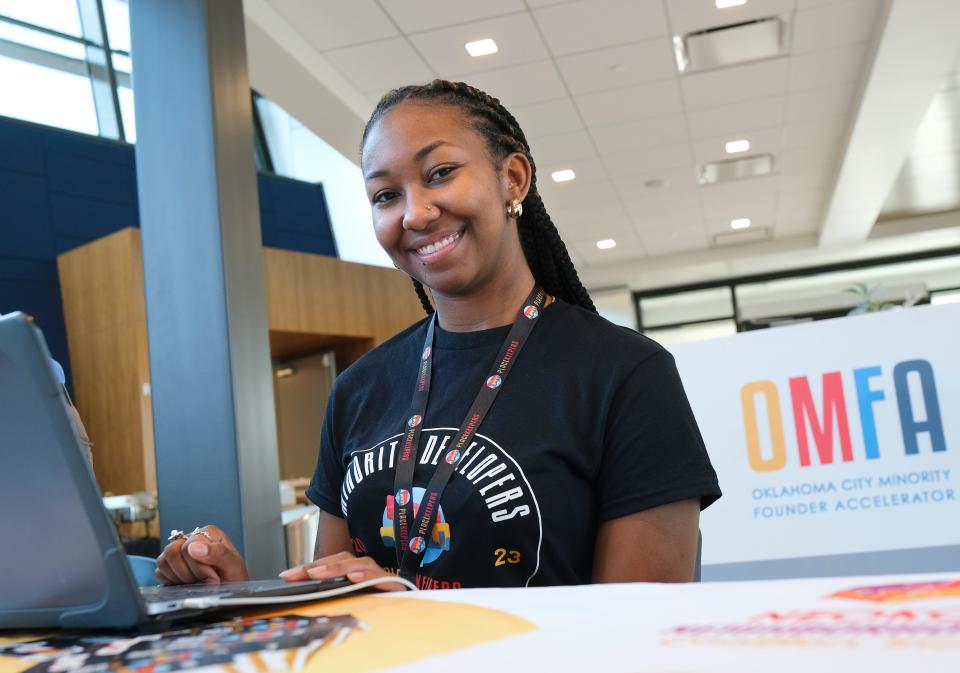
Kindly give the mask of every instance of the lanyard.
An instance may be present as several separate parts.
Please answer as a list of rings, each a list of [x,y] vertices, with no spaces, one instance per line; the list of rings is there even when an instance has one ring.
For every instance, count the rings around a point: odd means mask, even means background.
[[[409,579],[413,576],[428,545],[443,491],[500,390],[515,361],[533,328],[545,302],[546,294],[541,287],[535,286],[524,302],[491,370],[480,389],[458,432],[456,441],[443,457],[428,484],[415,514],[413,510],[413,480],[422,428],[430,390],[436,314],[430,320],[421,356],[421,361],[409,416],[405,422],[405,434],[396,469],[394,495],[395,500],[394,535],[400,574]]]

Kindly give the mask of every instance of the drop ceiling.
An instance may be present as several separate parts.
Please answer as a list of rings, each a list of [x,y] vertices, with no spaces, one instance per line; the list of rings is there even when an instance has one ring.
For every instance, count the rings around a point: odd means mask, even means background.
[[[731,274],[739,261],[768,255],[769,264],[798,266],[822,256],[843,257],[822,235],[827,216],[848,200],[848,192],[838,193],[838,179],[869,159],[858,145],[856,157],[847,156],[852,132],[884,121],[860,115],[865,92],[877,78],[877,56],[911,52],[885,35],[943,33],[943,45],[935,44],[915,68],[932,84],[912,88],[912,110],[937,98],[927,117],[890,119],[912,138],[921,121],[928,130],[898,156],[887,156],[889,180],[842,188],[869,191],[876,203],[859,252],[846,243],[849,255],[867,254],[867,234],[881,207],[886,219],[960,208],[960,101],[955,71],[960,13],[956,0],[751,0],[738,7],[718,10],[712,0],[349,0],[246,0],[248,18],[271,27],[271,34],[313,72],[318,86],[327,86],[361,121],[386,89],[439,77],[466,81],[500,98],[525,129],[538,167],[542,196],[588,286],[672,284]],[[678,72],[673,37],[769,17],[782,19],[784,47],[781,55],[723,67]],[[725,152],[726,142],[749,139],[748,156],[771,154],[775,170],[770,175],[711,185],[698,184],[698,165],[737,158]],[[465,51],[465,42],[494,38],[500,51],[474,59]],[[729,223],[743,217],[751,220],[739,245]],[[551,171],[574,169],[576,180],[554,184]],[[615,239],[616,247],[602,251],[595,244],[600,239]],[[845,210],[835,226],[846,226],[851,217]],[[313,128],[322,136],[336,129]]]

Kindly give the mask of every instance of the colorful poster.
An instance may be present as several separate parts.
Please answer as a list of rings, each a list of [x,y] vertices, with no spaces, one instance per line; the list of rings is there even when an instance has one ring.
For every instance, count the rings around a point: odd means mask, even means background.
[[[671,348],[725,495],[703,515],[703,565],[960,545],[960,317],[960,305],[916,307],[745,333]]]
[[[169,673],[187,670],[209,673],[263,673],[299,670],[305,667],[311,655],[324,646],[342,640],[358,624],[352,616],[314,617],[289,615],[265,619],[249,618],[203,624],[163,632],[116,635],[79,635],[54,637],[0,648],[0,656],[18,657],[34,663],[28,673]]]

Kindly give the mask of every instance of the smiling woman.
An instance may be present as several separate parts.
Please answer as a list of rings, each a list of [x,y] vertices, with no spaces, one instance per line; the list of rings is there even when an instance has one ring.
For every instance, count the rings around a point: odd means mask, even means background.
[[[364,356],[337,379],[326,412],[317,469],[306,495],[322,509],[314,562],[284,572],[286,580],[344,576],[356,582],[398,573],[424,588],[543,585],[619,581],[689,581],[694,575],[699,511],[721,494],[671,356],[653,341],[598,316],[537,191],[535,164],[521,128],[497,100],[467,84],[439,81],[397,89],[382,98],[366,127],[361,148],[361,163],[378,241],[396,265],[411,277],[428,317]],[[161,556],[159,577],[166,582],[242,579],[247,572],[231,544],[215,540],[176,540]]]

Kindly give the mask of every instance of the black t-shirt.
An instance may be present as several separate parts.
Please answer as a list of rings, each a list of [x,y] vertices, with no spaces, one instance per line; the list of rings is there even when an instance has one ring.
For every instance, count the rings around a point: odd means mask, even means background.
[[[699,497],[704,508],[720,496],[719,487],[671,355],[652,340],[559,299],[545,310],[442,496],[439,515],[416,579],[420,588],[503,587],[590,583],[596,534],[600,523],[674,501]],[[367,354],[338,377],[327,406],[317,470],[306,495],[324,511],[346,518],[356,554],[372,556],[384,569],[398,569],[393,526],[393,497],[397,447],[402,442],[427,326],[424,319]],[[430,397],[423,425],[414,483],[415,504],[482,385],[510,327],[462,333],[444,331],[437,326]]]

